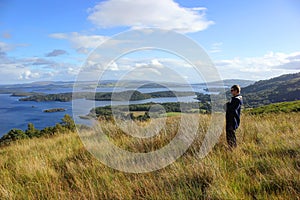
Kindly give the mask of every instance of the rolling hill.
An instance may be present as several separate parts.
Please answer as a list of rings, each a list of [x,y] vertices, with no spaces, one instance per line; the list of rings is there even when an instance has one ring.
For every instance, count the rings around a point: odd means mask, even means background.
[[[246,107],[255,107],[272,103],[291,101],[300,100],[300,73],[293,74],[288,74],[277,77],[271,79],[258,81],[246,87],[242,88],[242,94],[244,98],[244,103]]]

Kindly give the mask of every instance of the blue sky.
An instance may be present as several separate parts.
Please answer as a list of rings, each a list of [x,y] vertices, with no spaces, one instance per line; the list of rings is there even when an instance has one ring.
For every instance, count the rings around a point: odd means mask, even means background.
[[[292,73],[300,71],[300,0],[251,0],[237,1],[229,0],[225,1],[209,0],[164,0],[160,1],[130,0],[113,0],[103,1],[81,0],[73,1],[69,0],[61,1],[56,0],[48,1],[29,0],[25,1],[17,0],[0,0],[0,63],[1,75],[0,84],[4,84],[56,80],[75,80],[77,73],[91,51],[105,40],[120,32],[136,28],[155,27],[173,30],[185,35],[201,45],[213,61],[223,79],[235,78],[256,80],[265,79],[287,73]],[[185,65],[182,60],[164,54],[164,59],[160,54],[151,53],[148,58],[143,54],[140,59],[136,56],[132,59],[125,58],[115,63],[113,69],[107,72],[107,79],[118,79],[121,71],[124,70],[124,66],[146,66],[153,68],[164,65],[173,67],[184,77],[192,82],[197,82],[197,77],[193,76],[193,71],[181,66]]]

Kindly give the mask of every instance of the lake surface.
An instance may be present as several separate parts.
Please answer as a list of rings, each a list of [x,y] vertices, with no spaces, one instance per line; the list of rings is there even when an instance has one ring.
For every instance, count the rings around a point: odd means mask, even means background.
[[[74,119],[76,123],[90,125],[90,120],[79,119],[79,116],[86,115],[94,107],[110,105],[126,105],[129,103],[120,101],[116,102],[106,101],[94,101],[82,99],[73,100],[72,102],[45,102],[23,101],[19,101],[19,97],[12,97],[11,94],[0,94],[0,137],[13,128],[16,128],[26,130],[28,123],[33,123],[37,129],[42,129],[48,126],[53,126],[57,123],[59,123],[65,114],[71,115]],[[184,97],[156,98],[130,102],[133,104],[140,104],[150,102],[160,103],[169,102],[195,102],[195,96]],[[30,92],[57,93],[68,92],[72,92],[74,88],[67,88],[51,90],[52,91],[42,90],[38,88],[29,88],[25,91]],[[172,88],[172,91],[187,91],[204,92],[204,87],[192,88],[194,89],[181,87],[177,88]],[[138,88],[140,92],[146,93],[158,91],[165,91],[167,88]],[[52,108],[63,108],[67,110],[63,112],[45,113],[43,110]],[[97,92],[110,92],[114,90],[111,86],[106,88],[98,88]],[[117,91],[123,91],[127,88],[118,88]],[[77,105],[72,108],[72,105]]]

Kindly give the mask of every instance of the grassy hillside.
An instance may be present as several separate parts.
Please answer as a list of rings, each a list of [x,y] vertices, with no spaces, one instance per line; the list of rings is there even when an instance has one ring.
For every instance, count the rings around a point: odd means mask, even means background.
[[[244,100],[245,105],[249,107],[254,107],[258,106],[265,105],[272,103],[287,101],[291,101],[300,100],[300,73],[296,73],[294,74],[290,74],[284,75],[267,80],[262,80],[257,82],[242,89]]]
[[[232,153],[226,148],[224,134],[212,152],[203,160],[197,158],[194,153],[201,141],[196,140],[184,156],[166,168],[154,172],[142,174],[135,174],[123,173],[112,169],[100,163],[89,153],[85,149],[76,133],[69,133],[56,135],[49,138],[36,138],[17,141],[8,146],[0,147],[0,199],[296,199],[300,197],[300,115],[296,113],[287,113],[258,115],[243,114],[242,124],[237,133],[239,145]],[[134,151],[150,151],[166,144],[174,135],[176,131],[174,123],[178,120],[178,116],[172,116],[167,119],[167,134],[148,140],[133,141],[131,137],[122,134],[112,122],[103,122],[106,130],[110,133],[110,137],[123,148],[130,149]],[[202,135],[207,128],[210,117],[209,115],[201,115],[201,122],[198,135]]]
[[[290,102],[283,102],[271,104],[264,106],[259,107],[247,110],[249,112],[247,113],[256,114],[260,114],[265,113],[263,114],[270,113],[281,113],[300,112],[300,101],[294,101]]]

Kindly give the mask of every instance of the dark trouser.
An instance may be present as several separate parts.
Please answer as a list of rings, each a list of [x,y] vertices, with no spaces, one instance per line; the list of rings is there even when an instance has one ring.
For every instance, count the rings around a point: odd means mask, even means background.
[[[227,142],[229,147],[233,148],[237,146],[236,141],[236,139],[235,130],[231,130],[233,129],[229,130],[226,130],[226,136]]]

